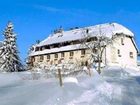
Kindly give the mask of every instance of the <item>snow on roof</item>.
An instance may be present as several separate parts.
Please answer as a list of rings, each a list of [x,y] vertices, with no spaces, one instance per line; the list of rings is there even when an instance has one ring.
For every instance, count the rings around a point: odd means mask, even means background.
[[[29,56],[34,56],[38,55],[47,54],[59,52],[64,51],[76,50],[80,48],[81,48],[80,45],[81,44],[77,44],[75,45],[71,45],[65,46],[58,48],[46,49],[42,51],[38,51],[30,53]]]
[[[95,36],[100,35],[99,32],[100,28],[101,30],[101,32],[108,37],[110,37],[110,39],[113,35],[118,34],[124,34],[130,36],[132,36],[133,38],[134,35],[130,30],[123,26],[117,23],[105,23],[107,24],[103,24],[92,26],[82,28],[66,31],[62,31],[62,33],[51,34],[50,36],[41,42],[36,46],[39,46],[48,45],[57,43],[69,41],[81,39],[83,36],[83,30],[88,29],[89,31],[88,33],[92,35],[90,36]]]

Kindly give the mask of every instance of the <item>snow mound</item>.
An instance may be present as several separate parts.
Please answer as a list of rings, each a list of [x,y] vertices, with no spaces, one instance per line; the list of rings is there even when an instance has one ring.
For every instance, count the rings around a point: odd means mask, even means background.
[[[117,66],[110,66],[112,67],[107,67],[103,70],[102,75],[105,76],[112,76],[114,79],[114,77],[121,78],[125,78],[129,76],[140,76],[140,69],[138,67],[132,66],[123,67]]]
[[[129,75],[134,76],[140,76],[140,69],[136,67],[128,67],[124,69],[125,71],[129,73]]]
[[[72,77],[66,77],[65,79],[64,77],[63,83],[74,83],[78,84],[78,80],[76,78]]]
[[[18,84],[21,80],[22,79],[18,76],[20,75],[15,75],[18,73],[0,73],[0,87],[14,86],[14,84]]]
[[[0,100],[1,105],[10,105],[8,104],[15,105],[110,105],[112,94],[112,92],[113,88],[107,83],[104,80],[100,75],[98,75],[96,71],[93,71],[93,76],[91,77],[87,75],[87,76],[72,77],[62,78],[63,80],[63,85],[64,86],[60,87],[58,82],[58,78],[51,78],[48,80],[41,80],[43,79],[33,80],[23,79],[22,77],[30,76],[31,74],[27,72],[21,73],[11,73],[0,74]]]
[[[109,105],[112,99],[112,93],[113,89],[112,86],[105,82],[101,84],[94,89],[94,88],[89,89],[83,92],[80,96],[75,99],[74,99],[66,105]]]

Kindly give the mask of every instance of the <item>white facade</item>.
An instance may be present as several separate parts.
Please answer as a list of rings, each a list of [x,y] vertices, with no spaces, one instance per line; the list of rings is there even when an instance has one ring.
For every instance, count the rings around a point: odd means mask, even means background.
[[[118,65],[123,67],[130,66],[137,66],[137,54],[138,50],[137,50],[136,46],[132,37],[125,36],[125,37],[123,36],[119,36],[121,37],[117,37],[113,43],[112,45],[108,45],[106,49],[106,56],[103,57],[106,57],[106,64],[109,65]],[[122,42],[123,39],[123,44]]]

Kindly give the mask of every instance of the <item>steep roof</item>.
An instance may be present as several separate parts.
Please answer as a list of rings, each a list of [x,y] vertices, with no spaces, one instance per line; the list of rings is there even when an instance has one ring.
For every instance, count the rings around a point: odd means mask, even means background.
[[[118,34],[124,34],[130,36],[132,36],[133,38],[134,35],[130,30],[123,26],[117,23],[105,23],[107,24],[103,24],[92,26],[82,28],[70,30],[68,31],[62,31],[62,33],[58,33],[49,35],[49,37],[44,40],[37,45],[38,46],[48,45],[57,43],[69,41],[81,39],[83,36],[83,30],[88,29],[89,31],[88,33],[92,35],[90,36],[95,36],[100,35],[99,32],[100,29],[102,33],[106,36],[111,38],[113,35]]]

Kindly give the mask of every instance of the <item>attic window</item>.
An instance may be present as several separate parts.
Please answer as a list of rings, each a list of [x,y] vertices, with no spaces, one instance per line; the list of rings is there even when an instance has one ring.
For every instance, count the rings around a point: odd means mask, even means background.
[[[39,51],[39,47],[37,47],[36,46],[35,51]]]
[[[133,58],[133,52],[130,52],[130,58]]]
[[[124,40],[125,39],[121,38],[121,44],[124,45]]]

